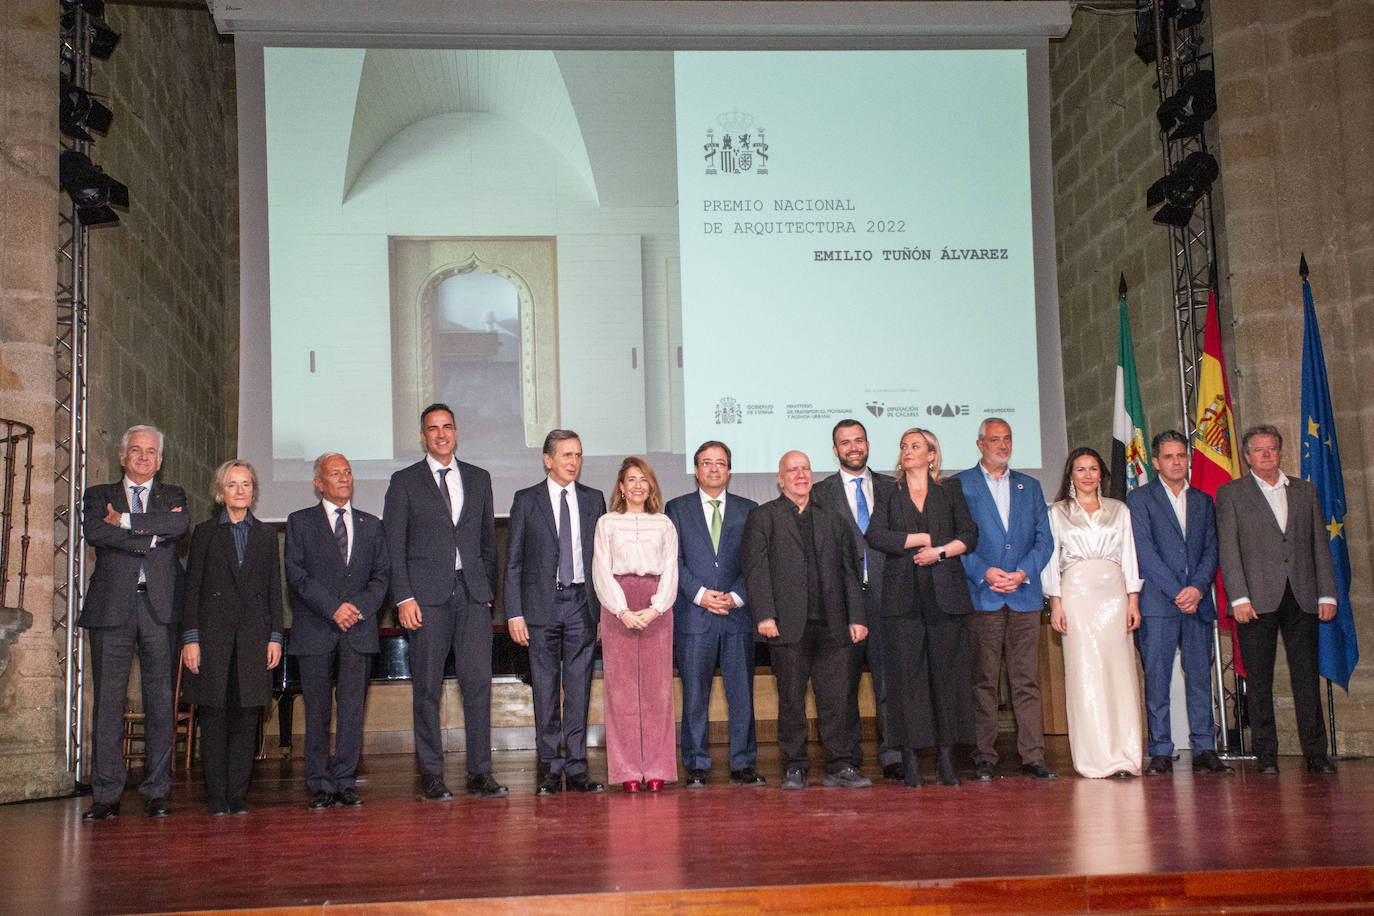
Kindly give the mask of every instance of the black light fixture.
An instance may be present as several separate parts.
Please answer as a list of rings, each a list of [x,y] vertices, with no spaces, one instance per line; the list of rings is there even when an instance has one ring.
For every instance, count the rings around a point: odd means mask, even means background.
[[[111,125],[113,114],[109,108],[94,99],[89,92],[75,84],[66,74],[61,73],[60,82],[59,126],[62,133],[71,138],[88,142],[93,139],[88,130],[104,135]]]
[[[1158,56],[1154,24],[1153,8],[1155,3],[1159,3],[1161,20],[1167,35],[1170,23],[1177,29],[1188,29],[1199,25],[1204,17],[1202,0],[1145,0],[1137,7],[1135,34],[1136,41],[1135,52],[1138,58],[1146,64],[1154,63]]]
[[[1157,116],[1162,130],[1168,133],[1168,140],[1173,141],[1200,134],[1206,120],[1216,112],[1217,105],[1214,72],[1207,70],[1199,70],[1184,80],[1179,89],[1158,107]]]
[[[1135,37],[1136,41],[1135,54],[1144,64],[1151,64],[1156,61],[1158,54],[1153,16],[1151,7],[1147,3],[1144,8],[1137,11],[1136,16]]]
[[[1153,218],[1153,222],[1178,227],[1186,226],[1191,220],[1194,208],[1199,200],[1208,193],[1219,172],[1219,167],[1215,158],[1208,153],[1199,151],[1190,154],[1168,175],[1152,184],[1147,192],[1147,208],[1163,205]]]
[[[104,0],[61,0],[61,28],[65,31],[71,31],[76,26],[78,10],[84,10],[86,14],[86,22],[89,42],[88,49],[91,57],[102,60],[109,59],[121,36],[104,21]]]
[[[117,223],[120,219],[111,207],[127,208],[129,204],[128,188],[107,174],[83,153],[73,150],[65,150],[60,154],[59,173],[59,183],[72,200],[77,219],[83,226],[90,226]]]

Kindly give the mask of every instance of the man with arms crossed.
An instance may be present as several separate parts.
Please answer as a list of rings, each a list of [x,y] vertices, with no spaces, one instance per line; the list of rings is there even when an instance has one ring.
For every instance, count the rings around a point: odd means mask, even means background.
[[[857,766],[862,759],[860,747],[862,732],[858,710],[858,693],[866,655],[874,695],[879,739],[878,756],[885,779],[901,781],[905,775],[900,748],[888,746],[887,697],[881,608],[883,567],[887,556],[880,551],[867,549],[864,538],[873,513],[886,504],[886,490],[896,484],[891,476],[871,471],[868,466],[869,446],[864,425],[856,419],[842,419],[832,429],[833,451],[840,464],[840,471],[815,485],[812,497],[847,520],[860,550],[860,572],[868,631],[867,639],[854,647],[850,680],[850,716]]]
[[[421,775],[422,798],[427,801],[448,801],[453,797],[443,780],[443,740],[439,717],[445,661],[453,652],[463,707],[468,794],[487,798],[504,797],[508,790],[492,777],[490,741],[491,667],[491,605],[497,565],[491,485],[488,471],[455,459],[457,439],[452,409],[438,402],[421,413],[421,435],[426,458],[392,475],[384,503],[384,530],[391,561],[391,588],[401,625],[410,632],[409,658],[412,676],[414,737]]]
[[[564,790],[586,793],[604,792],[604,785],[589,778],[586,757],[586,732],[600,607],[590,575],[597,519],[606,512],[603,493],[577,482],[583,460],[580,440],[574,431],[554,429],[546,437],[542,456],[547,478],[516,493],[511,507],[505,595],[508,631],[515,642],[530,649],[538,766],[536,796],[552,796]]]
[[[986,782],[996,779],[999,681],[1004,656],[1010,683],[1022,776],[1037,779],[1058,778],[1045,764],[1040,685],[1038,681],[1038,651],[1043,597],[1040,574],[1053,552],[1053,539],[1042,489],[1034,477],[1009,469],[1013,434],[1007,421],[992,416],[980,423],[977,444],[982,457],[977,465],[956,475],[961,482],[968,507],[979,529],[978,547],[962,557],[975,612],[968,618],[972,652],[975,739],[973,780]]]
[[[1127,494],[1140,573],[1145,583],[1140,595],[1141,621],[1137,641],[1143,667],[1150,756],[1145,775],[1162,775],[1173,771],[1170,693],[1175,652],[1181,652],[1194,772],[1234,772],[1216,755],[1211,683],[1213,632],[1216,611],[1211,592],[1217,565],[1217,541],[1214,510],[1210,496],[1188,485],[1189,463],[1187,440],[1179,431],[1166,430],[1152,440],[1152,461],[1159,477]]]
[[[740,555],[752,613],[759,634],[768,640],[778,696],[778,740],[784,771],[782,789],[803,790],[808,782],[806,691],[809,681],[815,696],[820,732],[826,755],[825,785],[861,789],[872,784],[853,764],[854,747],[849,719],[849,676],[853,645],[867,637],[858,565],[859,552],[844,518],[811,499],[812,473],[807,455],[791,450],[779,462],[778,482],[782,495],[753,509],[747,518]]]
[[[1272,695],[1275,657],[1279,633],[1283,635],[1301,747],[1310,773],[1335,773],[1337,769],[1326,753],[1326,732],[1320,703],[1318,674],[1318,622],[1334,620],[1337,608],[1337,589],[1327,530],[1316,488],[1310,482],[1286,476],[1280,469],[1282,438],[1275,426],[1260,425],[1244,432],[1241,449],[1251,472],[1218,488],[1216,509],[1222,579],[1230,600],[1246,675],[1247,700],[1260,774],[1278,774],[1278,747]]]
[[[181,570],[176,543],[188,530],[185,492],[179,487],[153,481],[163,460],[163,434],[152,426],[135,425],[123,434],[118,457],[125,474],[120,482],[88,487],[82,499],[83,538],[96,550],[96,566],[86,590],[79,625],[88,629],[94,690],[93,719],[93,803],[82,820],[97,821],[117,817],[126,771],[123,754],[124,715],[133,654],[138,651],[145,723],[145,776],[139,788],[149,818],[169,815],[170,765],[174,738],[173,649],[175,626],[179,613],[176,601]]]
[[[355,772],[361,750],[366,692],[374,655],[379,651],[377,616],[390,580],[390,560],[380,519],[352,506],[353,478],[350,462],[339,453],[324,453],[314,461],[314,487],[322,502],[292,513],[287,520],[284,558],[287,578],[296,598],[287,652],[298,660],[305,711],[305,760],[309,810],[318,811],[334,806],[357,807],[363,804],[356,792]],[[338,703],[335,754],[330,758],[330,725],[335,697]],[[337,665],[337,691],[331,683],[331,669]]]
[[[757,505],[753,500],[727,493],[731,459],[730,449],[722,442],[707,441],[696,450],[694,461],[697,490],[669,501],[664,510],[677,529],[679,548],[679,590],[674,609],[674,643],[682,688],[681,751],[689,788],[705,788],[711,761],[709,750],[709,701],[714,673],[719,663],[728,711],[730,784],[761,787],[767,780],[756,772],[757,748],[753,708],[754,632],[751,615],[744,605],[746,591],[739,556],[746,515]]]

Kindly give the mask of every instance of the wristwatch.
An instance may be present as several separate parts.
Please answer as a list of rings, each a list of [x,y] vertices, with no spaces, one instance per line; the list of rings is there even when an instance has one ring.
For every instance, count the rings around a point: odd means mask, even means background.
[[[938,549],[938,553],[940,560],[947,559],[946,550],[943,546]]]

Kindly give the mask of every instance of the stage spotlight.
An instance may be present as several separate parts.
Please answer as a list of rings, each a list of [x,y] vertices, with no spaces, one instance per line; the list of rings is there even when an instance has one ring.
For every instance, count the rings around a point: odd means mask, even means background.
[[[1203,0],[1166,0],[1166,12],[1170,15],[1176,15],[1176,21],[1179,28],[1191,28],[1199,24],[1203,18]],[[1168,9],[1172,7],[1172,12]]]
[[[74,84],[65,73],[60,75],[59,128],[68,137],[89,142],[93,139],[88,130],[104,135],[111,125],[113,115],[110,109],[94,99],[89,92]]]
[[[1217,111],[1214,73],[1207,70],[1199,70],[1183,82],[1179,90],[1165,100],[1157,109],[1157,117],[1162,130],[1168,133],[1168,140],[1174,141],[1201,133],[1205,121]]]
[[[88,48],[91,57],[102,60],[109,59],[121,36],[104,21],[104,0],[61,0],[61,28],[65,31],[70,31],[75,27],[78,10],[84,10],[86,14],[87,29],[89,41]]]
[[[1153,64],[1157,58],[1157,49],[1153,18],[1151,10],[1148,5],[1143,9],[1139,10],[1136,15],[1135,40],[1136,38],[1135,54],[1144,64]]]
[[[1171,21],[1175,29],[1186,29],[1194,27],[1203,20],[1202,0],[1153,0],[1160,5],[1160,13],[1167,37]],[[1158,56],[1154,27],[1153,4],[1146,1],[1137,11],[1135,33],[1136,42],[1135,51],[1138,58],[1147,64],[1154,63]]]
[[[1163,205],[1153,218],[1153,222],[1173,226],[1186,226],[1190,221],[1197,202],[1208,192],[1219,173],[1219,167],[1214,157],[1207,153],[1198,151],[1189,155],[1168,175],[1154,183],[1147,191],[1147,209]]]
[[[127,208],[129,204],[128,188],[107,174],[84,154],[73,150],[65,150],[60,154],[59,171],[59,180],[63,189],[72,199],[78,221],[85,227],[119,222],[119,217],[111,207]]]

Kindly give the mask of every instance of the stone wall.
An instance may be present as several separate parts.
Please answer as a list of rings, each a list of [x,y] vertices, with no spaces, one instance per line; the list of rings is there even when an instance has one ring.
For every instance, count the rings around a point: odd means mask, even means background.
[[[1289,440],[1283,468],[1296,475],[1303,317],[1297,263],[1305,249],[1312,271],[1341,441],[1349,508],[1346,529],[1354,571],[1352,603],[1366,661],[1356,671],[1348,698],[1337,689],[1336,716],[1340,751],[1374,751],[1374,606],[1367,583],[1371,582],[1370,474],[1374,451],[1374,402],[1366,376],[1374,349],[1374,123],[1374,10],[1367,2],[1218,0],[1208,5],[1220,104],[1211,131],[1222,172],[1214,198],[1218,237],[1223,330],[1238,423],[1276,422]],[[1110,446],[1110,407],[1117,340],[1116,285],[1119,272],[1126,274],[1142,395],[1152,433],[1179,423],[1180,410],[1167,233],[1153,224],[1143,202],[1146,188],[1163,173],[1155,112],[1154,70],[1134,57],[1133,17],[1077,11],[1068,37],[1052,44],[1053,140],[1058,259],[1069,443]],[[1275,680],[1283,752],[1298,751],[1283,664]]]

